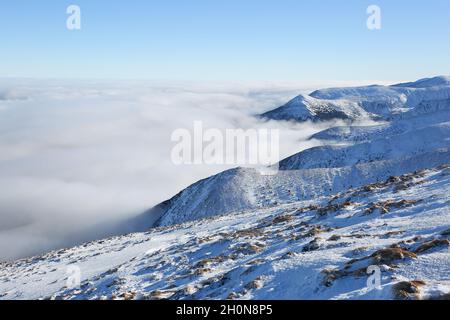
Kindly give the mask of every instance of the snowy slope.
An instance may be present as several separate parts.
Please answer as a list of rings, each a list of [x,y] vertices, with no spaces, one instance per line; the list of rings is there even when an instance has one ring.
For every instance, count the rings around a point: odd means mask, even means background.
[[[339,192],[348,188],[378,181],[393,175],[397,175],[450,162],[449,138],[450,134],[450,123],[446,122],[392,135],[384,135],[384,131],[370,142],[364,142],[353,145],[332,145],[313,148],[292,156],[280,162],[280,170],[275,176],[265,176],[253,169],[235,169],[224,172],[192,185],[164,204],[158,225],[170,225],[233,211],[266,207],[274,204],[300,200],[312,199],[318,196]]]
[[[282,203],[288,203],[293,201],[313,199],[319,196],[332,194],[349,188],[379,181],[387,178],[391,175],[397,175],[450,162],[450,149],[446,147],[435,151],[422,153],[408,157],[385,160],[371,160],[365,163],[358,163],[354,165],[335,168],[317,168],[289,170],[291,158],[282,163],[281,171],[276,176],[265,176],[252,169],[239,169],[223,184],[215,185],[214,190],[208,187],[212,180],[219,180],[228,177],[230,172],[223,173],[187,188],[181,194],[169,201],[162,216],[159,220],[157,225],[166,226],[234,211],[261,208]],[[342,160],[338,158],[324,161],[323,165]],[[228,199],[227,206],[220,206],[224,199]],[[326,154],[329,148],[321,149]],[[332,157],[338,153],[329,153]],[[199,202],[197,196],[203,201]]]
[[[332,196],[320,197],[312,201],[299,201],[263,209],[232,213],[207,219],[89,243],[79,247],[55,251],[42,256],[2,264],[0,270],[0,299],[255,299],[437,299],[448,298],[450,293],[450,254],[449,250],[450,220],[450,166],[441,167],[389,178],[383,182],[347,190]],[[381,289],[371,290],[367,286],[368,275],[366,271],[369,266],[377,266],[381,273]],[[68,268],[76,266],[81,272],[81,286],[76,288],[67,288]]]

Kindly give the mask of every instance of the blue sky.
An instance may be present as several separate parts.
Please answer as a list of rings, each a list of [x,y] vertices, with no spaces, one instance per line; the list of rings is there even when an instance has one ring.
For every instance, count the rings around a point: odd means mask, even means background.
[[[0,38],[2,42],[0,53],[0,77],[152,79],[210,81],[281,81],[312,82],[413,79],[441,74],[450,75],[450,0],[413,1],[399,0],[341,0],[270,0],[112,0],[57,0],[2,0],[0,4]],[[82,14],[82,30],[69,32],[66,27],[66,8],[71,4],[79,4]],[[373,3],[381,7],[382,13],[382,30],[371,31],[366,28],[366,8]]]

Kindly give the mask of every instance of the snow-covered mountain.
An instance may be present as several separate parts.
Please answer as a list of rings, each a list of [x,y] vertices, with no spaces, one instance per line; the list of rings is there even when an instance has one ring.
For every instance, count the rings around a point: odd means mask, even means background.
[[[281,107],[261,115],[265,119],[303,121],[307,120],[322,121],[332,118],[348,120],[353,120],[363,117],[369,117],[375,119],[388,119],[401,116],[411,116],[432,109],[448,109],[450,97],[450,77],[441,76],[433,78],[422,79],[415,82],[405,83],[388,86],[381,86],[377,85],[361,87],[337,88],[318,90],[307,96],[300,95]]]
[[[328,99],[318,99],[311,96],[299,95],[281,107],[263,114],[260,117],[273,120],[283,120],[304,121],[308,120],[317,121],[324,121],[332,119],[354,120],[358,118],[366,117],[367,118],[370,116],[358,103],[347,100],[339,99],[332,100]]]
[[[138,221],[156,221],[150,231],[126,235],[89,243],[79,247],[52,252],[42,256],[0,264],[0,299],[43,298],[68,299],[302,299],[335,299],[448,298],[450,293],[450,203],[450,78],[437,77],[398,85],[326,89],[313,92],[310,96],[299,96],[284,106],[267,113],[263,117],[277,120],[318,121],[336,118],[349,120],[348,125],[325,130],[310,137],[322,141],[323,145],[293,155],[279,162],[279,172],[274,175],[262,175],[256,169],[240,168],[228,170],[198,182],[139,217]],[[381,271],[381,290],[369,290],[366,284],[368,266],[374,266]],[[67,269],[75,265],[81,272],[82,282],[79,288],[67,289]],[[380,119],[376,125],[355,126],[351,120]]]

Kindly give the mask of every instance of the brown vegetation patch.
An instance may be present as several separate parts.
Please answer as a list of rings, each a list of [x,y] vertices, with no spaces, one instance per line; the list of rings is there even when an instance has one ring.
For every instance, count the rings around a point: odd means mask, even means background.
[[[153,290],[150,294],[150,298],[152,299],[159,300],[163,300],[168,299],[176,293],[173,291]]]
[[[425,285],[425,282],[420,280],[416,280],[414,281],[405,281],[396,283],[392,288],[394,296],[397,299],[403,300],[416,299],[420,299],[421,287]]]
[[[418,203],[421,200],[408,200],[402,199],[404,200],[396,201],[392,200],[388,200],[377,203],[373,203],[368,206],[370,207],[366,209],[364,213],[366,215],[372,214],[373,213],[377,210],[379,210],[380,214],[386,214],[388,213],[394,208],[398,209],[407,207],[412,206]]]
[[[198,262],[195,266],[195,268],[204,268],[211,264],[216,263],[220,263],[226,260],[226,258],[222,255],[214,257],[206,258]]]
[[[359,277],[366,276],[366,268],[360,268],[352,271],[348,271],[336,269],[326,269],[322,270],[323,275],[324,273],[324,278],[322,283],[327,287],[331,287],[333,284],[335,280],[349,276]]]
[[[124,300],[134,300],[136,297],[137,293],[135,292],[125,292],[118,295],[118,298],[120,298]]]
[[[388,248],[386,249],[382,249],[377,251],[370,256],[371,257],[374,264],[382,264],[391,265],[394,261],[407,259],[408,258],[417,258],[417,255],[414,253],[401,248]]]
[[[334,213],[347,207],[356,205],[357,204],[348,200],[342,203],[334,204],[330,202],[327,206],[321,207],[319,207],[315,210],[317,210],[317,215],[320,216],[324,216],[329,214],[330,213]]]
[[[310,211],[318,210],[319,208],[319,206],[314,204],[310,205],[309,206],[297,209],[296,213],[294,214],[300,214]]]
[[[257,237],[265,235],[264,234],[260,229],[256,228],[252,229],[248,229],[236,231],[233,235],[233,238],[238,238],[245,237],[252,238]]]
[[[281,215],[283,216],[279,216],[273,219],[272,223],[275,224],[276,224],[292,221],[293,219],[294,218],[290,215]]]
[[[383,237],[388,238],[396,236],[401,235],[405,232],[400,230],[398,231],[393,231],[387,232],[387,233],[383,235]]]
[[[414,185],[422,182],[413,183],[412,180],[416,178],[424,177],[426,171],[417,171],[412,173],[406,174],[399,176],[393,176],[389,177],[386,181],[369,184],[358,190],[365,192],[372,192],[372,191],[395,185],[394,190],[396,192],[403,190],[405,190]]]
[[[257,242],[253,243],[244,243],[237,247],[235,251],[236,253],[240,253],[245,255],[249,255],[258,253],[264,250],[265,249],[265,245],[261,243]]]
[[[320,225],[315,225],[317,226],[314,226],[309,230],[305,233],[305,237],[313,237],[318,235],[325,231]]]
[[[374,184],[370,184],[363,187],[362,190],[365,192],[371,192],[378,189],[385,187],[385,184],[381,183],[372,183]]]
[[[415,250],[415,253],[418,254],[422,253],[431,249],[434,248],[442,246],[448,246],[450,245],[450,241],[447,239],[436,239],[434,240],[425,242],[421,245]]]

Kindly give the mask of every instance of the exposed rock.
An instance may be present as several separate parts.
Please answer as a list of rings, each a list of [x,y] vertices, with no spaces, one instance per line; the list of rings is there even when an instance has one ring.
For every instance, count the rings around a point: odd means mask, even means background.
[[[316,238],[309,243],[304,246],[302,250],[304,252],[314,251],[319,249],[320,247],[320,242],[321,238]]]
[[[259,289],[263,287],[263,282],[260,277],[259,277],[248,283],[245,287],[245,289],[250,290]]]
[[[337,241],[341,239],[341,236],[337,235],[332,235],[329,239],[328,237],[328,241]]]

